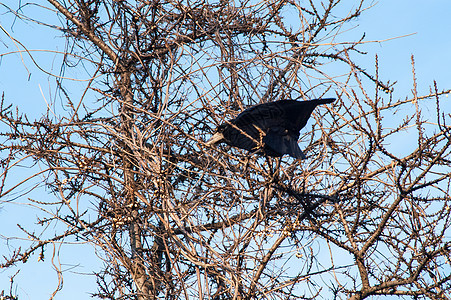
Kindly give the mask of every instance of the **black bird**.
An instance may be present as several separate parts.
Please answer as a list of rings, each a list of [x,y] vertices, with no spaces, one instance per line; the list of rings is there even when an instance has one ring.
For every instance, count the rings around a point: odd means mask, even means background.
[[[256,153],[264,153],[269,156],[278,157],[287,154],[297,159],[305,159],[306,157],[297,144],[300,135],[299,131],[305,126],[312,112],[317,105],[326,104],[333,102],[335,98],[326,98],[307,101],[284,100],[257,105],[249,108],[240,113],[236,118],[218,126],[215,133],[206,144],[211,145],[221,142]]]

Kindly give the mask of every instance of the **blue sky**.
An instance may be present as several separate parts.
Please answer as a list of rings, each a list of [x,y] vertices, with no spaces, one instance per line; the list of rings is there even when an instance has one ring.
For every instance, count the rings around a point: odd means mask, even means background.
[[[450,83],[451,57],[450,53],[451,45],[451,23],[449,19],[451,4],[450,0],[412,1],[400,0],[396,1],[382,0],[353,23],[357,28],[343,35],[353,41],[365,31],[367,40],[380,40],[413,34],[409,36],[380,43],[366,44],[365,49],[369,54],[360,60],[362,65],[368,68],[371,73],[374,69],[374,55],[378,53],[380,69],[380,77],[398,82],[394,97],[406,98],[412,96],[411,54],[415,56],[416,71],[419,91],[427,91],[433,80],[437,80],[439,89],[451,87]],[[37,69],[24,54],[24,64],[20,55],[13,54],[0,57],[0,92],[5,92],[5,101],[18,106],[21,111],[35,117],[46,110],[46,100],[51,99],[54,92],[50,84],[51,78]],[[89,297],[88,292],[94,292],[96,286],[93,276],[79,276],[78,273],[89,272],[91,264],[96,264],[97,260],[93,248],[80,245],[63,245],[62,249],[54,248],[61,253],[59,260],[64,269],[71,270],[64,273],[64,288],[54,299],[84,299]],[[16,277],[20,299],[45,299],[49,297],[58,283],[49,258],[43,263],[36,263],[37,257],[31,257],[32,263],[20,265],[21,271]],[[44,28],[37,25],[16,20],[12,28],[13,18],[0,7],[0,25],[29,49],[51,49],[64,51],[64,40],[54,37],[60,33]],[[0,208],[0,235],[11,234],[17,231],[15,224],[24,222],[30,224],[34,221],[33,208],[9,203]],[[46,70],[59,73],[59,60],[53,55],[39,54],[39,64]],[[0,32],[0,55],[17,49],[4,32]],[[0,290],[9,290],[9,277],[18,270],[13,268],[6,270],[0,270]],[[4,254],[8,246],[4,240],[0,239],[0,255]],[[89,78],[79,69],[78,73],[70,74],[80,79]],[[7,0],[2,2],[14,8],[17,4],[18,0]],[[78,83],[73,83],[75,94]],[[16,241],[8,241],[12,245]],[[16,174],[18,179],[22,174]]]
[[[368,40],[383,40],[389,38],[413,34],[413,35],[370,46],[369,55],[374,56],[376,52],[379,57],[381,76],[398,81],[400,85],[411,84],[404,88],[410,90],[412,81],[411,66],[411,53],[415,58],[416,72],[420,89],[426,90],[434,79],[443,86],[449,85],[449,72],[451,65],[451,58],[447,53],[451,47],[451,39],[448,34],[451,30],[451,24],[448,20],[451,7],[451,1],[380,1],[364,15],[360,19],[359,31],[365,32]]]

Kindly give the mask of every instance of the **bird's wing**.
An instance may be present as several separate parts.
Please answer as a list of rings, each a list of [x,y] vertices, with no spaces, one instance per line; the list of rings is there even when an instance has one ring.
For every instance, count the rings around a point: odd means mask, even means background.
[[[284,104],[280,105],[279,102],[289,102],[287,101],[277,101],[254,106],[249,108],[245,110],[237,116],[234,120],[235,125],[241,128],[249,128],[250,131],[254,130],[254,125],[264,130],[276,126],[280,126],[282,121],[284,122],[285,113]],[[258,134],[258,131],[255,131],[255,134]]]
[[[227,128],[223,133],[226,142],[231,145],[240,148],[245,149],[249,151],[253,151],[257,150],[260,146],[262,138],[262,131],[251,123],[239,126],[236,125],[232,120],[230,125],[227,126]]]
[[[249,124],[254,124],[263,129],[266,129],[274,127],[282,127],[290,130],[299,132],[306,124],[315,107],[318,105],[330,103],[335,100],[330,98],[326,98],[324,99],[317,99],[306,101],[284,100],[266,103],[249,108],[244,111],[234,119],[234,122],[238,127],[243,128]]]
[[[276,106],[272,102],[260,105],[254,106],[245,110],[234,119],[230,121],[230,125],[227,131],[228,137],[232,145],[249,150],[255,150],[261,146],[262,139],[269,127],[280,125],[278,121],[283,117],[283,112]]]

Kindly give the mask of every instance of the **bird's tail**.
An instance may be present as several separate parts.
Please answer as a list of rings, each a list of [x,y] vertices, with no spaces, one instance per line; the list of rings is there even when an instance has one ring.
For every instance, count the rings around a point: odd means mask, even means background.
[[[311,101],[316,103],[318,105],[331,103],[337,99],[335,98],[318,98],[320,99],[315,99],[309,100],[309,102]]]

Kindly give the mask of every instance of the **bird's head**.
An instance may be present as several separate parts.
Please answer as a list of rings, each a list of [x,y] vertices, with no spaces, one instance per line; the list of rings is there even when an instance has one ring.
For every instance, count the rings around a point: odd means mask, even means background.
[[[225,138],[223,133],[227,126],[228,125],[224,123],[224,124],[219,125],[216,130],[212,137],[205,143],[209,146],[210,146],[220,142],[224,141]]]

